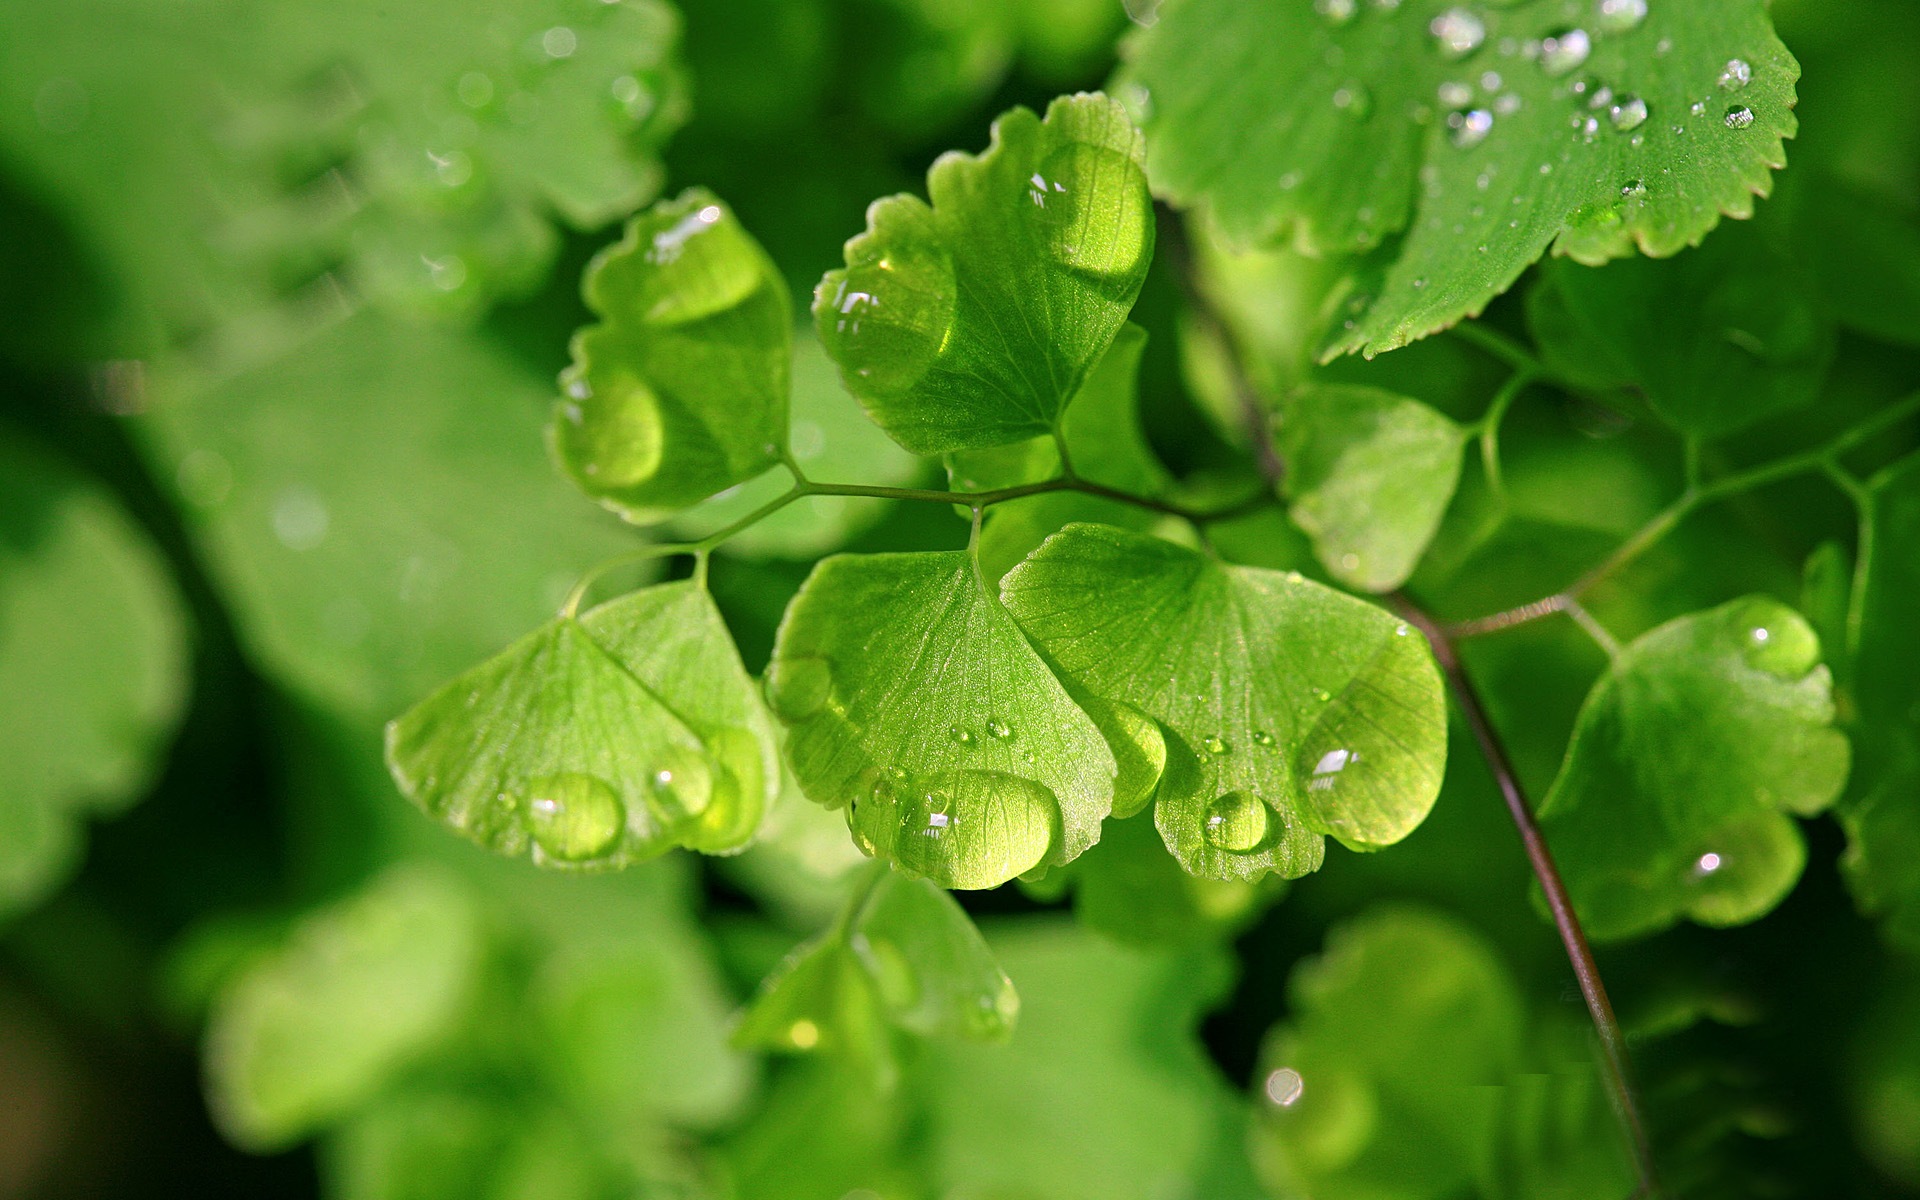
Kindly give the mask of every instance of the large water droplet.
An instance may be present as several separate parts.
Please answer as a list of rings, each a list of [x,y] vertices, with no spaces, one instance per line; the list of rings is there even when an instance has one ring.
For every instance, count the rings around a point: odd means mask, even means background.
[[[658,396],[641,380],[625,374],[596,388],[587,384],[587,398],[563,401],[552,427],[557,453],[571,475],[589,492],[599,493],[633,487],[652,479],[661,466],[665,434]]]
[[[1002,1040],[1011,1034],[1017,1020],[1019,1009],[1019,998],[1011,982],[1003,978],[991,994],[979,994],[961,1014],[964,1033],[970,1038],[983,1041]]]
[[[1264,1084],[1265,1094],[1270,1102],[1283,1108],[1290,1107],[1297,1103],[1304,1093],[1304,1080],[1298,1072],[1290,1068],[1282,1068],[1271,1071]]]
[[[1549,36],[1541,40],[1539,60],[1541,67],[1548,75],[1557,77],[1569,73],[1584,63],[1591,53],[1591,39],[1583,29],[1573,28]]]
[[[1724,124],[1731,129],[1744,129],[1750,127],[1755,119],[1754,114],[1750,108],[1740,105],[1728,107],[1724,115]]]
[[[1290,765],[1298,795],[1317,817],[1313,824],[1352,846],[1386,845],[1403,837],[1425,817],[1438,790],[1444,755],[1444,721],[1432,695],[1414,681],[1431,678],[1432,668],[1423,639],[1388,637],[1369,660],[1318,714],[1318,719],[1298,742]]]
[[[813,656],[785,656],[775,658],[769,666],[766,681],[766,690],[769,703],[777,716],[790,723],[805,721],[824,707],[832,691],[832,674],[827,660]]]
[[[993,887],[1028,871],[1043,861],[1057,837],[1059,805],[1052,791],[1034,781],[1000,772],[961,770],[912,779],[900,787],[895,828],[889,832],[897,860],[908,869],[948,888]]]
[[[813,305],[821,338],[836,360],[855,370],[865,389],[883,394],[907,390],[919,381],[947,343],[954,317],[955,285],[952,264],[936,235],[925,226],[924,209],[898,204],[877,206],[872,215],[875,235],[849,243],[850,263],[843,271],[830,273],[822,280]]]
[[[722,206],[695,197],[646,218],[636,235],[643,239],[645,261],[659,269],[630,275],[640,288],[635,303],[646,323],[662,326],[676,326],[708,318],[744,303],[765,282],[760,256],[737,222],[730,220]]]
[[[1463,7],[1455,6],[1445,10],[1432,19],[1429,28],[1439,48],[1451,57],[1460,58],[1469,55],[1484,42],[1486,34],[1484,23],[1478,15]]]
[[[1728,60],[1718,78],[1719,87],[1726,90],[1738,90],[1745,87],[1750,83],[1752,76],[1751,66],[1744,60],[1737,58]]]
[[[667,751],[648,777],[650,805],[670,824],[676,824],[703,813],[709,806],[713,797],[713,773],[706,762],[697,755],[681,751]]]
[[[1595,11],[1595,25],[1603,31],[1612,33],[1625,32],[1638,26],[1647,16],[1649,0],[1597,0]]]
[[[1450,140],[1454,146],[1464,149],[1474,147],[1485,141],[1494,128],[1494,115],[1486,109],[1472,109],[1450,113],[1447,119]]]
[[[1614,128],[1623,132],[1632,130],[1638,127],[1648,119],[1649,112],[1647,104],[1641,98],[1630,96],[1623,96],[1609,108],[1609,116]]]
[[[1271,810],[1260,798],[1247,791],[1236,790],[1221,796],[1210,804],[1205,815],[1202,832],[1205,841],[1217,849],[1234,854],[1250,854],[1267,842],[1273,821]]]
[[[1007,740],[1013,736],[1013,730],[1008,724],[997,718],[990,718],[985,725],[989,735],[997,740]]]
[[[1127,276],[1140,267],[1149,243],[1152,209],[1144,173],[1131,158],[1112,150],[1076,142],[1051,153],[1028,183],[1031,196],[1040,197],[1040,203],[1029,210],[1043,225],[1052,255],[1064,265],[1102,277]]]
[[[1798,680],[1816,667],[1820,659],[1819,641],[1809,625],[1794,611],[1772,599],[1754,598],[1738,604],[1731,611],[1729,619],[1740,632],[1742,656],[1749,666],[1784,679]]]
[[[525,820],[539,854],[562,863],[576,863],[600,858],[614,847],[624,827],[625,809],[617,790],[609,783],[591,774],[567,772],[533,780],[529,786]]]

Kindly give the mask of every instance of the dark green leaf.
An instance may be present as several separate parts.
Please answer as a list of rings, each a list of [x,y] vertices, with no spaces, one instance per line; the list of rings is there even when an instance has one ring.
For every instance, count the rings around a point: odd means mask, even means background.
[[[936,162],[927,179],[932,205],[906,195],[880,200],[869,211],[868,231],[846,244],[846,268],[829,272],[818,287],[814,311],[822,342],[841,366],[848,386],[882,427],[907,449],[924,454],[1004,445],[1049,433],[1125,320],[1151,261],[1154,223],[1142,163],[1142,139],[1117,103],[1097,94],[1058,99],[1042,122],[1026,109],[1014,109],[995,122],[990,149],[976,157],[950,153]]]
[[[1725,214],[1746,216],[1784,158],[1782,139],[1793,135],[1796,63],[1772,31],[1764,0],[1705,0],[1684,4],[1625,4],[1601,11],[1581,0],[1502,7],[1420,0],[1386,7],[1340,0],[1314,5],[1285,0],[1170,0],[1157,23],[1134,42],[1130,74],[1147,91],[1154,185],[1183,205],[1205,204],[1229,234],[1244,242],[1294,238],[1321,254],[1379,251],[1329,340],[1328,353],[1387,351],[1478,311],[1548,248],[1591,264],[1634,252],[1669,254],[1697,241]]]
[[[1292,878],[1319,867],[1326,833],[1357,849],[1397,842],[1421,822],[1437,794],[1445,756],[1445,713],[1439,678],[1423,639],[1382,610],[1294,575],[1225,564],[1159,539],[1099,525],[1073,525],[1050,539],[1005,579],[1003,589],[1010,611],[1075,686],[1110,703],[1132,706],[1166,731],[1166,772],[1158,793],[1156,820],[1168,846],[1190,872],[1212,878],[1253,878],[1272,870]]]
[[[1294,395],[1283,408],[1278,439],[1287,468],[1285,487],[1293,520],[1313,538],[1317,555],[1334,579],[1361,590],[1386,593],[1405,583],[1434,534],[1457,485],[1466,430],[1421,402],[1374,388],[1330,384],[1311,387]]]
[[[1549,361],[1595,365],[1579,376],[1638,387],[1655,411],[1681,432],[1714,438],[1810,403],[1818,393],[1834,354],[1834,331],[1811,284],[1785,255],[1773,249],[1759,230],[1737,224],[1718,231],[1699,248],[1667,260],[1627,259],[1594,270],[1563,261],[1548,263],[1528,302],[1534,333]]]
[[[1067,862],[1091,845],[1115,800],[1115,758],[1092,718],[1075,704],[982,582],[967,553],[837,556],[820,562],[786,613],[768,673],[768,694],[775,713],[790,726],[789,759],[807,796],[831,808],[849,807],[849,823],[864,850],[947,887],[989,888],[1045,864]]]
[[[586,301],[603,320],[577,334],[551,430],[561,465],[582,490],[633,521],[655,519],[749,479],[775,464],[787,440],[792,333],[787,287],[771,261],[722,204],[705,190],[693,189],[634,218],[620,242],[598,256],[584,282]]]
[[[1751,921],[1775,906],[1800,876],[1806,849],[1792,816],[1814,816],[1835,801],[1847,778],[1850,754],[1847,739],[1832,727],[1831,679],[1814,632],[1798,614],[1767,597],[1750,597],[1666,623],[1625,647],[1583,706],[1564,766],[1540,810],[1542,823],[1590,937],[1617,938],[1653,931],[1684,918],[1719,927]]]

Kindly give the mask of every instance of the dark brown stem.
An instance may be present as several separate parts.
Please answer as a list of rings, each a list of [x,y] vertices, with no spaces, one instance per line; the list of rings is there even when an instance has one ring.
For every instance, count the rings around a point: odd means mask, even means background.
[[[1575,909],[1502,742],[1445,629],[1403,595],[1393,597],[1397,610],[1427,636],[1458,706],[1504,798],[1579,985],[1601,1045],[1605,1080],[1614,1108],[1629,1138],[1638,1178],[1637,1197],[1652,1197],[1658,1194],[1651,1147],[1630,1084],[1625,1041]]]

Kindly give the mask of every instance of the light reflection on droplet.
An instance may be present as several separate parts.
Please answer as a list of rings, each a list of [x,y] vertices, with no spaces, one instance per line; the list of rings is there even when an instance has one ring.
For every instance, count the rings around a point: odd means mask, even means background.
[[[1291,1068],[1279,1068],[1269,1073],[1264,1085],[1265,1094],[1271,1103],[1284,1108],[1293,1106],[1300,1100],[1304,1092],[1304,1082],[1300,1073]]]

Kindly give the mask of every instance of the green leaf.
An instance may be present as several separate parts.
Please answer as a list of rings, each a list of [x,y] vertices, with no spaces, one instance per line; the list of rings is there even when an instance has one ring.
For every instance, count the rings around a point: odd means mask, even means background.
[[[985,586],[966,552],[832,557],[820,563],[789,607],[768,669],[768,695],[775,713],[790,726],[788,757],[805,794],[824,806],[849,809],[849,823],[863,850],[947,887],[990,888],[1044,864],[1068,862],[1092,844],[1115,801],[1116,761],[1093,718],[1076,705]]]
[[[918,1078],[925,1104],[928,1194],[961,1196],[1046,1197],[1050,1200],[1146,1200],[1169,1196],[1251,1200],[1260,1194],[1243,1151],[1246,1115],[1243,1103],[1228,1090],[1197,1036],[1200,1020],[1230,986],[1227,962],[1211,946],[1147,953],[1114,944],[1065,920],[1037,918],[988,926],[989,943],[1022,994],[1021,1024],[1006,1045],[938,1043],[928,1047],[930,1061]]]
[[[1547,1011],[1531,1020],[1515,980],[1483,936],[1453,918],[1419,908],[1382,905],[1329,930],[1324,953],[1297,966],[1289,982],[1292,1017],[1268,1033],[1256,1077],[1262,1097],[1253,1145],[1255,1160],[1274,1194],[1377,1200],[1444,1200],[1469,1194],[1494,1199],[1625,1195],[1631,1186],[1629,1164],[1584,1039]]]
[[[1139,423],[1138,372],[1147,333],[1129,322],[1121,330],[1066,411],[1060,428],[1075,471],[1083,479],[1142,497],[1160,497],[1170,488],[1171,478],[1148,445]],[[996,581],[1050,534],[1073,521],[1095,521],[1145,530],[1161,517],[1144,508],[1078,492],[1064,491],[1037,495],[995,505],[985,513],[978,551],[984,575]],[[962,491],[983,491],[1045,480],[1062,474],[1058,445],[1051,435],[1003,447],[947,455],[951,485]]]
[[[1327,833],[1359,850],[1397,842],[1421,822],[1436,797],[1445,758],[1445,712],[1439,677],[1423,639],[1387,612],[1294,575],[1226,564],[1152,537],[1098,525],[1073,525],[1051,538],[1002,583],[1008,609],[1068,680],[1092,695],[1145,712],[1166,734],[1166,772],[1158,792],[1156,820],[1168,847],[1189,871],[1213,879],[1250,879],[1271,871],[1293,878],[1319,867]]]
[[[1621,938],[1660,929],[1684,917],[1716,927],[1749,922],[1773,908],[1799,879],[1805,846],[1791,816],[1814,816],[1836,800],[1847,778],[1850,754],[1847,738],[1833,728],[1831,681],[1814,632],[1798,614],[1770,598],[1755,596],[1670,621],[1626,646],[1587,698],[1559,776],[1540,809],[1541,822],[1590,937]]]
[[[1019,1009],[1019,997],[971,920],[947,892],[925,880],[914,880],[889,870],[849,896],[848,907],[830,930],[798,948],[768,977],[735,1033],[736,1044],[788,1051],[819,1051],[838,1055],[889,1087],[897,1075],[886,1023],[922,1036],[1004,1041],[1012,1034]]]
[[[557,457],[570,478],[586,493],[635,522],[655,519],[758,475],[776,462],[787,439],[792,330],[787,287],[771,261],[725,206],[703,189],[692,189],[633,218],[622,240],[596,258],[584,281],[585,297],[602,322],[578,333],[551,429]]]
[[[872,423],[841,382],[838,372],[810,330],[804,327],[795,334],[790,447],[797,465],[813,480],[887,486],[911,486],[925,469],[923,461],[903,450]],[[721,551],[731,556],[809,560],[837,549],[881,519],[892,501],[870,498],[820,495],[800,499],[728,539]],[[749,515],[785,493],[793,484],[785,471],[770,471],[692,508],[675,522],[673,538],[693,541]]]
[[[1284,483],[1292,520],[1312,538],[1317,556],[1336,580],[1361,590],[1386,593],[1405,583],[1436,531],[1457,484],[1466,430],[1419,401],[1370,387],[1321,384],[1295,394],[1282,409],[1278,441],[1288,471]]]
[[[740,804],[739,781],[714,768],[702,740],[575,620],[559,618],[444,686],[387,727],[387,760],[400,788],[415,804],[470,839],[501,854],[530,856],[540,865],[617,867],[658,855],[708,824],[707,809]]]
[[[1380,908],[1329,931],[1325,952],[1295,969],[1288,988],[1294,1017],[1268,1034],[1257,1074],[1264,1101],[1254,1143],[1256,1163],[1277,1193],[1334,1197],[1442,1198],[1466,1193],[1495,1134],[1499,1096],[1496,1089],[1520,1067],[1526,1018],[1517,987],[1491,948],[1471,931],[1448,918],[1417,909]]]
[[[1248,243],[1293,239],[1323,255],[1376,251],[1352,290],[1325,353],[1385,352],[1477,312],[1547,249],[1593,264],[1640,250],[1662,256],[1699,241],[1725,214],[1746,217],[1784,159],[1782,140],[1793,135],[1797,64],[1774,34],[1764,0],[1715,0],[1596,9],[1584,0],[1490,7],[1417,0],[1393,6],[1277,0],[1175,0],[1132,45],[1130,75],[1150,96],[1151,173],[1157,190],[1185,206],[1206,205],[1228,235]]]
[[[188,675],[185,614],[160,556],[107,493],[44,452],[0,429],[0,697],[7,698],[0,724],[0,920],[50,892],[78,863],[84,817],[115,813],[134,801],[151,775],[183,708]]]
[[[588,508],[557,478],[540,447],[541,414],[550,394],[550,380],[483,337],[363,314],[328,327],[291,349],[226,375],[200,375],[180,361],[151,373],[152,411],[140,419],[154,473],[177,488],[184,514],[253,662],[274,680],[344,715],[379,723],[551,615],[584,568],[633,547],[618,523]]]
[[[736,853],[754,836],[763,815],[779,797],[782,779],[777,732],[754,681],[747,675],[730,634],[705,586],[691,580],[644,588],[591,610],[580,621],[589,635],[706,744],[715,773],[713,797],[681,840],[683,845],[708,853]]]
[[[1549,361],[1592,364],[1615,384],[1636,386],[1660,416],[1682,433],[1714,438],[1811,403],[1819,392],[1834,354],[1835,334],[1810,281],[1758,231],[1748,226],[1727,226],[1696,249],[1666,260],[1628,259],[1593,270],[1563,261],[1548,263],[1528,300],[1533,332]]]
[[[353,1111],[461,1017],[475,979],[481,947],[477,919],[467,894],[439,875],[399,868],[341,903],[313,914],[295,928],[282,948],[246,971],[216,1002],[205,1045],[209,1104],[224,1133],[240,1144],[260,1151],[283,1148]]]
[[[846,268],[827,273],[816,292],[814,311],[822,342],[841,367],[847,384],[877,423],[907,449],[924,454],[998,446],[1049,433],[1125,321],[1151,260],[1154,231],[1139,134],[1118,104],[1097,93],[1057,99],[1043,122],[1018,107],[995,121],[990,149],[978,156],[947,154],[927,175],[931,206],[910,195],[882,199],[870,207],[867,231],[846,244]]]
[[[1920,641],[1913,618],[1913,597],[1920,592],[1920,456],[1910,455],[1875,477],[1869,504],[1874,533],[1863,593],[1856,598],[1860,616],[1852,686],[1857,715],[1853,724],[1859,756],[1854,785],[1839,812],[1850,841],[1843,863],[1848,883],[1861,910],[1883,917],[1889,937],[1906,947],[1920,947],[1920,817],[1912,800],[1920,783],[1920,681],[1912,667],[1920,657]]]

